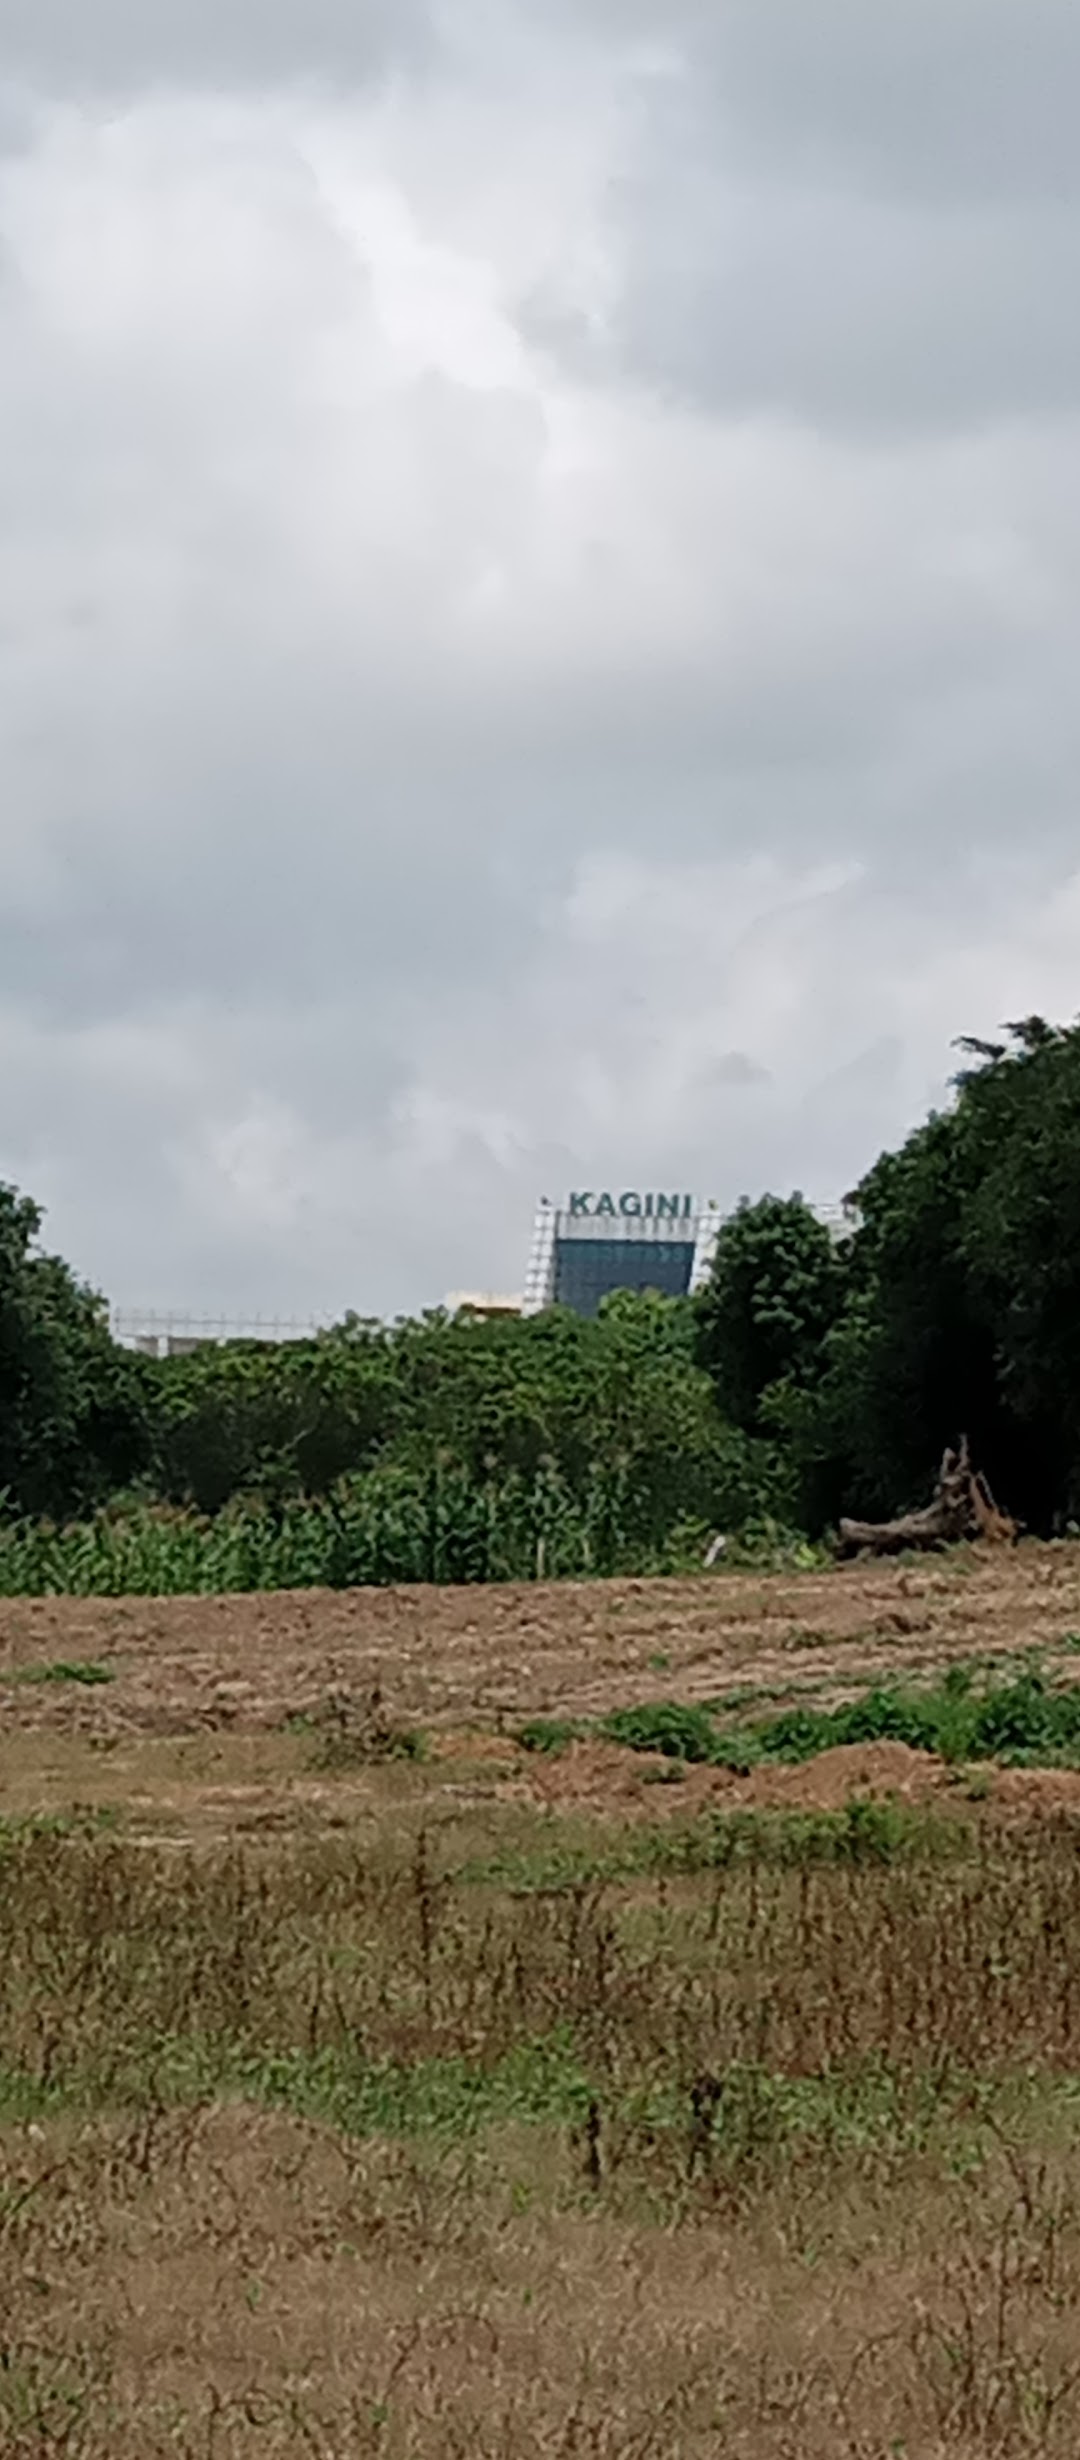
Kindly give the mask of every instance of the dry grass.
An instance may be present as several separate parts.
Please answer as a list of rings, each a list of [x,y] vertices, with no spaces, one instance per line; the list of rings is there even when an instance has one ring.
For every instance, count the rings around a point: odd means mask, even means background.
[[[139,2124],[55,2125],[40,2142],[5,2145],[4,2340],[0,2404],[4,2452],[157,2460],[157,2455],[378,2455],[380,2460],[531,2460],[553,2454],[632,2460],[835,2460],[1076,2452],[1080,2169],[1072,2158],[1047,2179],[993,2159],[972,2194],[909,2174],[890,2189],[848,2181],[826,2249],[799,2244],[782,2196],[766,2196],[752,2216],[625,2219],[582,2191],[560,2147],[505,2133],[486,2147],[482,2179],[468,2157],[349,2142],[294,2120],[214,2107]]]
[[[3,1608],[8,1670],[58,1662],[110,1665],[108,1685],[15,1682],[0,1696],[0,2453],[2,2460],[292,2460],[835,2460],[1072,2460],[1080,2441],[1080,1779],[1066,1771],[959,1782],[896,1744],[770,1775],[770,1793],[706,1768],[662,1787],[648,1761],[590,1742],[548,1764],[517,1749],[509,1729],[532,1712],[592,1715],[623,1700],[847,1680],[1039,1643],[1065,1667],[1080,1614],[1080,1570],[1069,1548],[1023,1551],[1010,1565],[576,1590]],[[855,1781],[902,1798],[840,1809]],[[425,1759],[399,1756],[417,1723],[430,1732]]]
[[[550,1823],[519,1835],[512,1865],[462,1863],[460,1835],[388,1833],[372,1851],[329,1837],[167,1854],[107,1833],[7,1832],[1,1870],[0,2451],[91,2460],[162,2455],[597,2455],[597,2460],[735,2454],[750,2460],[1075,2452],[1080,2431],[1080,2147],[1075,2100],[1080,1857],[1071,1824],[959,1832],[883,1814],[812,1824],[660,1833],[652,1872],[640,1829],[622,1833],[623,1874],[590,1870],[584,1845],[560,1867]]]

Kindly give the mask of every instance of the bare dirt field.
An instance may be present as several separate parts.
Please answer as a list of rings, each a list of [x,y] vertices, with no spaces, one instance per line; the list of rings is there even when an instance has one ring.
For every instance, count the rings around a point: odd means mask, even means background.
[[[747,1778],[697,1768],[678,1786],[660,1787],[656,1763],[606,1742],[582,1741],[548,1763],[523,1752],[511,1737],[522,1721],[538,1716],[589,1719],[644,1700],[733,1700],[753,1715],[804,1702],[827,1706],[878,1679],[926,1679],[959,1659],[1006,1671],[1034,1649],[1049,1668],[1067,1671],[1080,1621],[1080,1545],[1030,1545],[1010,1555],[964,1553],[919,1565],[859,1565],[821,1573],[451,1589],[424,1588],[169,1599],[3,1601],[0,1605],[0,1809],[15,1814],[73,1804],[114,1806],[137,1820],[187,1833],[375,1820],[390,1802],[511,1803],[653,1818],[713,1801],[827,1807],[863,1790],[919,1801],[956,1785],[955,1773],[896,1742],[828,1752],[806,1767],[762,1770]],[[311,1733],[333,1699],[366,1700],[377,1688],[388,1717],[429,1736],[426,1762],[325,1773]],[[1068,1772],[997,1772],[985,1781],[1000,1802],[1080,1805],[1080,1778]],[[96,1670],[108,1680],[71,1680],[70,1669]]]

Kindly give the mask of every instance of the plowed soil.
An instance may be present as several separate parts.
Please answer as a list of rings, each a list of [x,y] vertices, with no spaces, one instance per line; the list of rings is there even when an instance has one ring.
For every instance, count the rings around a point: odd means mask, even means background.
[[[928,1679],[959,1658],[1007,1671],[1032,1649],[1063,1676],[1075,1668],[1073,1635],[1080,1631],[1080,1545],[1024,1545],[1012,1554],[966,1552],[919,1565],[858,1565],[821,1573],[451,1589],[424,1588],[206,1598],[0,1601],[0,1814],[77,1803],[118,1805],[157,1821],[245,1827],[378,1814],[391,1795],[429,1794],[658,1815],[708,1800],[828,1804],[866,1790],[920,1800],[956,1783],[955,1773],[896,1744],[824,1754],[809,1766],[738,1779],[706,1769],[665,1784],[670,1768],[603,1743],[582,1743],[550,1762],[523,1753],[510,1737],[521,1722],[537,1715],[586,1719],[645,1699],[729,1700],[751,1718],[803,1699],[826,1706],[881,1678]],[[324,1771],[311,1739],[334,1696],[362,1703],[377,1688],[383,1717],[432,1737],[426,1764]],[[1080,1778],[1012,1773],[987,1780],[1005,1799],[1080,1803]],[[109,1679],[92,1684],[71,1678],[71,1669],[100,1668]]]

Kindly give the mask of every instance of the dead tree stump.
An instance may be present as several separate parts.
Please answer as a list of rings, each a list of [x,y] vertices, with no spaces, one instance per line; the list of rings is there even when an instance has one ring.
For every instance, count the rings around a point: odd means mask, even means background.
[[[966,1435],[957,1450],[945,1449],[934,1498],[926,1507],[881,1524],[842,1519],[839,1524],[839,1551],[844,1557],[863,1552],[886,1556],[912,1550],[927,1550],[964,1541],[1013,1544],[1020,1533],[1019,1524],[998,1509],[985,1478],[972,1468]]]

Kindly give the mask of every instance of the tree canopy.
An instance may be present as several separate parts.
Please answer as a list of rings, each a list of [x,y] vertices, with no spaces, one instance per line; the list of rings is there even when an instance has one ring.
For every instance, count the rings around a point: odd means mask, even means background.
[[[1001,1043],[966,1042],[953,1103],[875,1164],[856,1193],[862,1223],[850,1249],[845,1306],[825,1341],[814,1405],[803,1412],[796,1440],[810,1489],[842,1487],[853,1510],[884,1511],[916,1498],[944,1445],[963,1429],[991,1480],[1032,1527],[1047,1528],[1080,1510],[1080,1031],[1032,1018],[1004,1028]]]
[[[710,1283],[700,1300],[698,1354],[712,1376],[722,1413],[749,1434],[765,1434],[770,1423],[769,1397],[780,1385],[804,1389],[819,1380],[824,1343],[842,1308],[845,1290],[845,1262],[824,1225],[798,1195],[787,1199],[767,1196],[754,1204],[744,1202],[721,1228]]]
[[[86,1507],[129,1478],[145,1457],[146,1437],[138,1387],[137,1364],[111,1342],[104,1303],[77,1280],[65,1263],[40,1249],[41,1210],[30,1198],[0,1183],[0,1492],[10,1509],[26,1514],[69,1513]]]
[[[555,1471],[572,1493],[594,1492],[598,1478],[634,1494],[639,1526],[659,1531],[687,1517],[720,1526],[762,1511],[787,1514],[816,1534],[844,1512],[878,1518],[920,1500],[946,1445],[963,1432],[1003,1500],[1035,1529],[1080,1516],[1080,1030],[1032,1017],[1003,1028],[999,1039],[965,1041],[951,1102],[872,1166],[855,1195],[857,1228],[838,1245],[797,1195],[744,1204],[721,1228],[710,1285],[694,1302],[614,1294],[591,1323],[557,1307],[536,1319],[483,1322],[438,1313],[389,1325],[352,1318],[317,1340],[269,1349],[238,1343],[160,1362],[132,1357],[110,1341],[104,1304],[40,1244],[41,1212],[29,1197],[0,1186],[0,1499],[9,1515],[75,1515],[123,1489],[213,1513],[243,1494],[275,1502],[328,1492],[339,1479],[388,1469],[416,1478],[438,1463],[480,1488]]]

